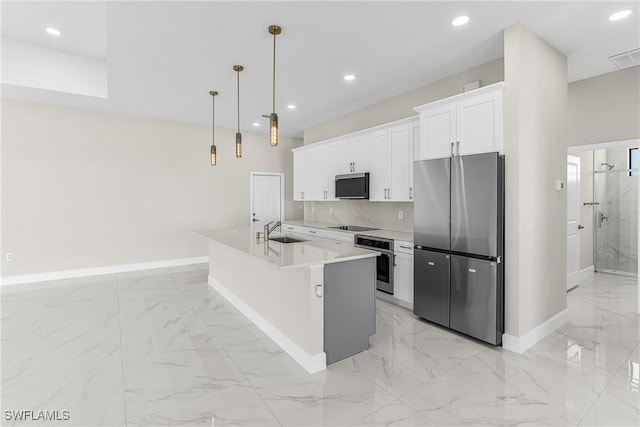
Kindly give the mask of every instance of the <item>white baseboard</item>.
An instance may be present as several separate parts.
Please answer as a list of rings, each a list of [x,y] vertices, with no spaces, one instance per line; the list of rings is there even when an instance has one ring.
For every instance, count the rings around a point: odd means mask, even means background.
[[[518,337],[506,334],[503,334],[502,339],[502,347],[513,352],[522,353],[550,334],[565,323],[568,319],[568,310],[564,308],[564,310],[555,315],[522,336]]]
[[[590,281],[594,279],[595,271],[595,269],[593,265],[592,265],[588,267],[581,270],[580,270],[578,278],[578,284],[580,284],[584,282]]]
[[[0,279],[0,286],[48,281],[109,274],[152,269],[187,265],[208,263],[208,255],[203,257],[183,258],[149,262],[118,265],[91,268],[40,273],[23,275],[5,276]]]
[[[376,297],[383,300],[402,307],[407,309],[413,311],[413,303],[411,303],[401,300],[397,298],[392,295],[376,290]]]
[[[315,373],[326,369],[326,355],[324,352],[313,355],[309,354],[301,348],[272,324],[263,317],[209,274],[208,283],[228,301],[250,320],[309,373]]]

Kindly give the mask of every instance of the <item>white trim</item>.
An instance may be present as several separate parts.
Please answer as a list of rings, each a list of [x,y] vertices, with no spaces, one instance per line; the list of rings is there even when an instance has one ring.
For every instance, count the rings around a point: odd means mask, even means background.
[[[583,282],[590,281],[594,279],[595,271],[595,269],[593,265],[588,267],[581,270],[580,269],[578,280],[578,284],[582,284]]]
[[[309,373],[315,373],[326,369],[326,355],[324,352],[313,355],[309,354],[295,343],[278,329],[223,285],[210,275],[208,277],[208,283],[228,301],[244,315],[250,320]]]
[[[598,149],[604,149],[618,147],[631,147],[639,145],[640,139],[628,139],[630,140],[625,140],[606,142],[573,146],[568,147],[568,153],[573,153],[582,151],[586,151]]]
[[[285,206],[284,200],[285,196],[284,194],[285,190],[285,177],[284,173],[260,172],[250,171],[250,190],[249,194],[250,198],[249,205],[250,203],[249,220],[249,226],[253,225],[253,193],[253,180],[255,175],[280,176],[280,203],[281,207],[280,214],[280,222],[283,222]]]
[[[517,353],[523,353],[538,342],[553,332],[568,321],[568,310],[564,308],[564,310],[555,315],[522,336],[518,337],[506,334],[503,334],[502,339],[502,347],[507,350]]]
[[[149,262],[99,267],[82,269],[58,271],[32,274],[7,276],[0,279],[0,285],[2,286],[65,279],[109,274],[125,272],[145,270],[159,268],[178,266],[208,263],[208,256],[198,257],[174,259]]]

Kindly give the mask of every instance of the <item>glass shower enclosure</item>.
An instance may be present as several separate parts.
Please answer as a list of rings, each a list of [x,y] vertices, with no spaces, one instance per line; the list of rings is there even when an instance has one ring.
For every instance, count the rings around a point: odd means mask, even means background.
[[[638,271],[638,181],[637,148],[615,148],[594,150],[594,239],[594,259],[596,271],[628,275],[637,275]]]

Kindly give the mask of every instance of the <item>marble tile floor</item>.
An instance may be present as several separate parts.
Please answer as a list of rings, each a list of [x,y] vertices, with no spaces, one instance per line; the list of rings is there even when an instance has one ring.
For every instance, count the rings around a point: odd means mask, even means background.
[[[211,426],[214,417],[216,426],[376,426],[485,425],[640,426],[640,317],[632,311],[637,300],[637,279],[601,274],[568,294],[569,322],[522,355],[486,345],[419,320],[405,309],[377,300],[377,329],[369,350],[329,366],[325,372],[309,375],[207,284],[207,266],[201,265],[5,287],[1,288],[1,390],[2,426]],[[6,416],[8,410],[69,411],[69,421],[18,421]]]

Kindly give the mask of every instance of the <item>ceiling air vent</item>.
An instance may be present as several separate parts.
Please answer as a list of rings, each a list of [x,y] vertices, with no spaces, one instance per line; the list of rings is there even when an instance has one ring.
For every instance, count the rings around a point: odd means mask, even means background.
[[[628,68],[634,66],[640,65],[640,48],[608,57],[619,69],[623,69]]]

